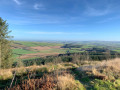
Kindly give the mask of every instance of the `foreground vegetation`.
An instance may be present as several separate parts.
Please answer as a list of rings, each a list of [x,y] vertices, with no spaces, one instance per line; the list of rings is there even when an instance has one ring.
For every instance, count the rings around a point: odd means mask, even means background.
[[[10,85],[16,71],[16,75],[14,80],[12,84],[11,90],[29,90],[35,90],[39,89],[44,90],[53,90],[51,89],[60,90],[102,90],[100,89],[107,90],[119,90],[120,88],[120,68],[119,63],[120,65],[120,59],[118,58],[115,59],[107,61],[101,61],[103,62],[97,61],[85,61],[81,62],[82,64],[83,65],[74,64],[70,62],[62,62],[57,64],[49,63],[45,65],[34,65],[26,67],[22,66],[16,67],[18,68],[5,69],[1,70],[0,75],[0,88],[3,89],[10,89]]]

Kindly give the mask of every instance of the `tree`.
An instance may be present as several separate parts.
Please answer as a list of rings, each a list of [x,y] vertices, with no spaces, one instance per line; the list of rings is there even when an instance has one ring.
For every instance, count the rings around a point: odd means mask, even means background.
[[[10,47],[11,42],[10,38],[12,38],[12,37],[8,35],[11,31],[8,30],[8,23],[5,23],[7,22],[0,17],[0,68],[9,68],[11,64],[12,54],[11,45]]]

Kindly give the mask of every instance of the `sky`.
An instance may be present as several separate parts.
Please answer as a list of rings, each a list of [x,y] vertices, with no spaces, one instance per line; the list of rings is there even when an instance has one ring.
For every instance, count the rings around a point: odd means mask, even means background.
[[[12,33],[10,35],[14,36],[14,40],[60,40],[67,41],[65,40],[80,41],[92,41],[96,40],[101,41],[120,41],[120,0],[0,0],[0,17],[2,17],[5,21],[6,19],[9,26],[9,30],[12,30]]]

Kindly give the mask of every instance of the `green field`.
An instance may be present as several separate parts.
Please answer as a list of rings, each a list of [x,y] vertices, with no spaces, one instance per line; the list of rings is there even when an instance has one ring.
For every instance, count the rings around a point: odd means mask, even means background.
[[[44,42],[34,42],[22,41],[14,41],[14,43],[22,45],[29,47],[42,46],[62,46],[64,44],[60,43],[56,43]]]
[[[77,42],[73,44],[74,46],[74,44],[77,45],[82,45],[78,48],[73,47],[75,48],[64,48],[58,49],[60,48],[54,48],[42,50],[31,49],[31,47],[35,47],[39,46],[44,47],[44,46],[48,47],[59,46],[61,47],[65,45],[63,42],[37,42],[21,41],[14,41],[12,45],[14,47],[13,52],[13,57],[16,58],[22,55],[36,53],[40,53],[47,54],[45,53],[49,54],[47,53],[53,54],[51,53],[55,54],[54,53],[64,54],[69,52],[70,53],[75,53],[84,52],[84,49],[92,48],[94,47],[101,48],[105,47],[103,48],[107,48],[109,49],[117,52],[120,53],[120,43],[116,42],[118,43],[114,42],[113,43],[109,42]],[[83,52],[82,50],[83,48]],[[34,56],[33,58],[35,58]]]
[[[52,49],[39,50],[33,49],[30,47],[38,47],[36,46],[46,47],[44,46],[49,47],[60,46],[60,47],[64,44],[60,43],[56,43],[44,42],[35,42],[21,41],[14,41],[12,44],[13,50],[12,48],[13,53],[13,57],[16,58],[22,55],[36,53],[44,53],[42,54],[51,53],[66,53],[66,49],[50,48]]]
[[[28,50],[20,49],[14,49],[12,50],[13,54],[13,58],[16,58],[22,55],[27,54],[36,53],[38,52]]]
[[[18,55],[27,54],[36,53],[38,52],[28,50],[20,49],[14,49],[12,50],[14,54],[20,54]]]

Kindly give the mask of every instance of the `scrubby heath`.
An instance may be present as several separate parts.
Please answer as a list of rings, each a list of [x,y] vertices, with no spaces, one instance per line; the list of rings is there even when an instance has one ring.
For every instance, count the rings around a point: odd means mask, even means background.
[[[18,41],[14,41],[11,46],[14,56],[14,61],[11,68],[7,69],[1,69],[0,72],[0,90],[40,90],[90,90],[120,90],[120,60],[120,53],[116,51],[119,47],[119,42],[89,42],[37,42]]]
[[[39,90],[37,89],[46,90],[102,90],[100,89],[107,90],[119,90],[120,88],[120,59],[118,58],[115,59],[107,61],[106,60],[101,62],[99,61],[87,61],[87,60],[80,62],[83,64],[81,65],[75,64],[71,62],[64,62],[58,63],[54,62],[46,64],[47,65],[39,65],[33,64],[35,65],[24,67],[26,66],[20,66],[16,68],[6,69],[1,70],[0,75],[0,88],[2,89],[21,90]],[[16,71],[16,75],[13,83],[11,89],[10,86],[11,82],[14,76],[14,74]]]

